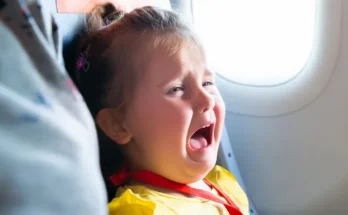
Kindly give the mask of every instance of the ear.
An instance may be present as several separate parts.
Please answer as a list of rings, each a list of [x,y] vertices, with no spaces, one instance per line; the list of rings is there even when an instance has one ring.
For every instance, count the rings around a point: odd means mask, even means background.
[[[106,108],[99,111],[96,118],[96,121],[98,125],[103,131],[107,136],[119,144],[127,144],[132,139],[132,135],[131,134],[127,129],[122,118],[119,113],[118,114],[115,110],[108,108]]]

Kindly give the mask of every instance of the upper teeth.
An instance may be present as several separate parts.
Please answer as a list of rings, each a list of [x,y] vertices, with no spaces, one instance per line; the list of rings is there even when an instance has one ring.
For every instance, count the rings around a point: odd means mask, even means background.
[[[201,128],[204,128],[209,127],[211,125],[206,125]]]

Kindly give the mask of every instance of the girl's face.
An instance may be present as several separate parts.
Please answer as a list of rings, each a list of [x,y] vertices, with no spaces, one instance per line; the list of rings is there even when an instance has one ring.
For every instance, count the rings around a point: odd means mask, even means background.
[[[127,145],[127,155],[133,167],[137,169],[145,169],[150,170],[167,178],[182,183],[193,183],[203,178],[212,169],[216,162],[218,148],[223,128],[225,109],[224,103],[215,84],[213,75],[207,68],[204,54],[198,47],[184,45],[174,54],[170,54],[163,48],[159,47],[151,52],[151,61],[144,72],[144,77],[139,83],[133,95],[132,100],[126,112],[124,124],[132,139]]]

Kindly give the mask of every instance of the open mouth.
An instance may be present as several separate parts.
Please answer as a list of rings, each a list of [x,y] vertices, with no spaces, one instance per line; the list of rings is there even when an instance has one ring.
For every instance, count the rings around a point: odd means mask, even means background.
[[[211,124],[209,125],[203,126],[203,127],[199,129],[194,133],[190,139],[190,145],[192,149],[197,150],[205,148],[211,144],[213,135],[212,136],[213,130],[213,124]]]

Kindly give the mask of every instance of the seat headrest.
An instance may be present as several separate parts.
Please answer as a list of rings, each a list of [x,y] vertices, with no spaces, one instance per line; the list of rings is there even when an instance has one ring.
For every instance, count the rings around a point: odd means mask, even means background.
[[[75,67],[76,61],[77,52],[81,37],[84,31],[85,21],[85,14],[65,13],[58,13],[57,11],[56,0],[46,0],[42,2],[45,7],[50,11],[54,18],[58,26],[60,34],[63,40],[63,55],[65,67],[71,78],[76,83]]]
[[[69,42],[78,34],[83,30],[84,26],[84,22],[85,14],[62,13],[57,12],[56,0],[46,0],[45,2],[45,6],[47,6],[50,10],[55,19],[56,22],[60,29],[60,33],[62,34],[63,40],[64,43]]]

